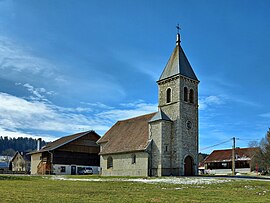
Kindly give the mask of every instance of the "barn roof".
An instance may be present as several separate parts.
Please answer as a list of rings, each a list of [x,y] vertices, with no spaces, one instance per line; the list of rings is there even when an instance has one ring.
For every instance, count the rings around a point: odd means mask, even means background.
[[[49,143],[42,148],[38,151],[35,151],[28,154],[31,154],[38,153],[48,151],[54,150],[62,146],[80,138],[86,135],[90,134],[97,137],[97,139],[101,137],[94,131],[85,131],[87,132],[82,132],[74,134],[67,136],[62,137],[54,141]]]
[[[204,163],[219,162],[224,162],[231,161],[232,159],[232,149],[226,149],[224,150],[215,150],[205,159]],[[236,160],[249,160],[253,157],[255,153],[257,148],[236,148],[235,150]]]
[[[149,138],[148,123],[150,120],[156,113],[152,113],[125,120],[119,121],[109,129],[102,138],[99,139],[97,143],[100,144],[104,143],[105,144],[102,148],[100,153],[101,155],[108,154],[122,153],[126,152],[139,151],[145,150],[150,142]]]

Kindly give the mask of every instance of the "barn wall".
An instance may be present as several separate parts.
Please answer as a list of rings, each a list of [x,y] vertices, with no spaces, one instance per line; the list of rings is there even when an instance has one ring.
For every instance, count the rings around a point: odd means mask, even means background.
[[[83,165],[98,166],[100,165],[100,161],[99,156],[96,152],[96,154],[83,153],[79,152],[73,152],[63,151],[56,150],[53,154],[53,163],[56,164],[64,164],[68,165],[72,164],[77,165]]]
[[[42,154],[40,153],[35,153],[37,154],[32,154],[31,157],[31,174],[37,174],[37,169],[38,165],[40,162],[41,161],[40,158]]]
[[[100,167],[98,166],[81,165],[73,165],[57,164],[53,164],[53,174],[58,175],[71,175],[71,167],[74,166],[76,167],[76,174],[79,174],[79,169],[85,168],[87,167],[91,167],[93,171],[93,174],[99,174]]]

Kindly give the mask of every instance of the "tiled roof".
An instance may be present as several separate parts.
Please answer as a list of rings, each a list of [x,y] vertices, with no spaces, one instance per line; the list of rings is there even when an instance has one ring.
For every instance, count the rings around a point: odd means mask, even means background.
[[[92,134],[94,136],[101,137],[98,134],[93,131],[85,131],[87,132],[83,132],[67,136],[60,138],[54,141],[49,143],[43,147],[38,151],[35,151],[28,154],[32,154],[37,153],[48,151],[50,151],[56,149],[60,147],[77,139],[88,134]]]
[[[102,138],[99,139],[97,143],[101,144],[104,143],[104,145],[101,150],[100,154],[102,155],[107,154],[111,154],[127,152],[145,150],[150,142],[149,139],[148,123],[151,118],[156,114],[154,113],[145,115],[125,120],[119,121],[109,129]]]
[[[228,149],[224,150],[215,150],[206,158],[204,162],[206,163],[215,162],[220,162],[231,161],[232,157],[232,149]],[[236,148],[235,150],[236,160],[250,160],[254,155],[256,151],[256,148]]]
[[[172,53],[170,58],[161,75],[159,79],[159,81],[170,77],[179,74],[185,76],[194,80],[198,81],[198,80],[187,58],[179,42],[176,46]]]

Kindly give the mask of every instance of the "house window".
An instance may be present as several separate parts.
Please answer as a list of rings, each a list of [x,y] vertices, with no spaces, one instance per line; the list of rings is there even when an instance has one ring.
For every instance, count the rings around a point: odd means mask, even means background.
[[[132,156],[132,164],[136,164],[136,155],[134,153]]]
[[[108,169],[113,167],[113,159],[110,155],[107,160],[107,169]]]
[[[65,166],[61,166],[60,171],[61,173],[65,173],[66,171],[66,167]]]
[[[169,103],[171,102],[171,98],[172,96],[171,92],[171,88],[168,88],[166,92],[166,102]]]
[[[188,100],[188,91],[187,87],[184,87],[184,101],[187,102]]]
[[[190,103],[194,103],[194,93],[193,89],[190,89],[189,95],[189,99]]]

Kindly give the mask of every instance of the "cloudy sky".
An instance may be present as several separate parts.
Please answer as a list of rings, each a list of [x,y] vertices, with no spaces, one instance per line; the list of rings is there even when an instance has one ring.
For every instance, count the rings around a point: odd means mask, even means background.
[[[270,82],[270,39],[270,2],[266,0],[255,1],[249,0],[204,0],[176,1],[142,0],[131,1],[121,0],[112,1],[106,0],[46,0],[42,1],[30,0],[0,0],[0,135],[12,137],[41,137],[47,142],[62,136],[92,129],[102,135],[118,120],[157,111],[157,81],[175,46],[176,24],[179,23],[181,27],[181,44],[200,82],[199,89],[200,148],[202,152],[210,152],[214,149],[227,148],[231,147],[231,137],[238,137],[237,146],[246,147],[251,140],[261,140],[270,126],[270,96],[269,92]],[[207,148],[220,143],[225,143],[214,148]]]

